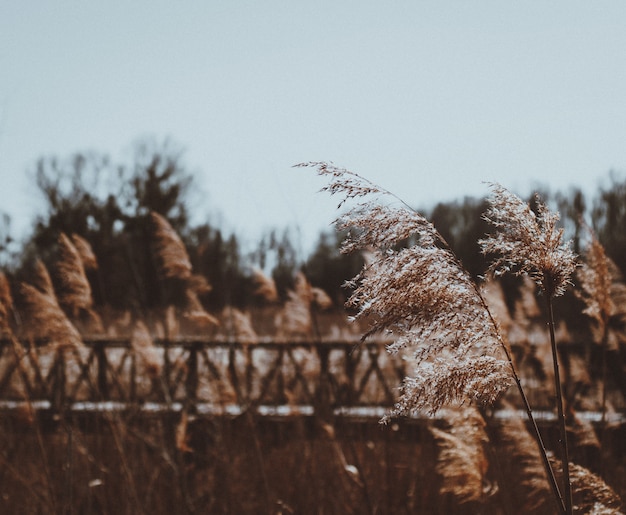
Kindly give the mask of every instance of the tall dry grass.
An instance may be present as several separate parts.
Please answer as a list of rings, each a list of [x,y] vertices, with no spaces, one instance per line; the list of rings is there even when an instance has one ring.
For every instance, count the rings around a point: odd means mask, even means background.
[[[479,241],[484,253],[494,257],[490,269],[496,276],[506,273],[529,277],[538,285],[546,300],[563,465],[561,489],[558,484],[507,343],[483,293],[430,222],[395,195],[352,172],[321,161],[297,166],[314,168],[329,181],[323,191],[342,196],[338,207],[349,201],[354,205],[336,220],[337,229],[349,232],[341,251],[367,250],[372,257],[350,284],[354,290],[347,304],[357,310],[356,319],[367,319],[371,326],[362,338],[385,331],[396,337],[389,349],[394,352],[410,350],[415,372],[403,381],[401,398],[395,409],[395,415],[427,409],[433,412],[446,405],[469,398],[482,403],[494,402],[512,383],[516,385],[525,407],[549,483],[560,512],[571,514],[573,510],[565,413],[560,374],[552,300],[564,293],[577,266],[576,258],[568,243],[563,242],[563,229],[558,226],[559,214],[553,212],[537,197],[534,208],[498,184],[491,184],[492,193],[485,218],[496,230]]]
[[[90,268],[97,269],[97,261],[93,252],[87,241],[76,235],[72,235],[71,239],[62,232],[59,237],[57,255],[54,264],[54,272],[56,288],[56,295],[63,310],[75,324],[83,326],[84,331],[93,334],[102,334],[104,330],[101,319],[94,309],[92,290],[85,269]],[[81,251],[75,246],[74,242],[78,242]]]
[[[449,496],[453,498],[453,506],[472,506],[477,509],[486,504],[489,493],[486,479],[489,465],[486,450],[486,446],[489,440],[485,430],[486,424],[482,416],[474,406],[469,406],[448,410],[444,415],[444,428],[431,427],[430,431],[434,439],[438,455],[435,470],[441,480],[439,492],[444,499]]]
[[[569,452],[566,425],[566,419],[555,331],[555,324],[553,312],[553,299],[564,294],[577,265],[576,256],[571,249],[571,243],[562,241],[564,229],[558,226],[559,214],[551,212],[543,201],[536,195],[535,200],[536,212],[532,210],[530,205],[498,184],[491,184],[492,194],[489,200],[489,207],[484,217],[495,229],[495,233],[487,235],[480,243],[483,253],[494,256],[489,269],[497,275],[509,273],[520,276],[528,276],[536,283],[545,297],[547,310],[547,320],[550,336],[556,398],[556,407],[559,421],[563,480],[563,492],[564,510],[568,515],[572,515],[572,490],[569,474]]]
[[[4,272],[0,271],[0,337],[5,334],[8,334],[12,332],[14,304],[9,282]]]
[[[159,275],[162,279],[179,279],[186,280],[190,278],[192,274],[192,266],[186,249],[180,237],[165,218],[161,215],[155,212],[151,212],[150,216],[153,235],[153,253],[157,261],[157,267]]]
[[[22,324],[20,333],[29,340],[46,340],[49,344],[61,348],[78,348],[82,346],[82,338],[79,332],[66,315],[58,301],[48,271],[42,261],[38,260],[35,265],[35,271],[32,277],[33,284],[21,283],[19,288],[20,306],[23,317],[26,323]]]

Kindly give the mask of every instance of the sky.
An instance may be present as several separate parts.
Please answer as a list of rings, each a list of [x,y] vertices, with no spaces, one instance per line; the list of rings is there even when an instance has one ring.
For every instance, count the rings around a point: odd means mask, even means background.
[[[222,1],[212,0],[171,2],[137,0],[100,2],[27,0],[0,3],[0,211],[12,216],[12,233],[26,233],[34,216],[43,210],[31,173],[38,158],[45,156],[67,157],[77,152],[97,151],[122,161],[137,140],[145,137],[168,138],[185,149],[185,162],[196,178],[191,210],[196,222],[209,221],[252,242],[270,228],[292,227],[305,254],[337,215],[336,201],[317,191],[325,184],[311,170],[291,168],[303,161],[331,161],[367,177],[417,207],[489,193],[484,181],[495,181],[524,196],[537,186],[565,192],[572,185],[594,193],[610,172],[626,170],[626,2],[620,1],[392,1]]]

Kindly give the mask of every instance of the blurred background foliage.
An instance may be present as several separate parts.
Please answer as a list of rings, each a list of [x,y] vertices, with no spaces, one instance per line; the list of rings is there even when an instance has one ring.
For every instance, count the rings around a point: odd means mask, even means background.
[[[17,243],[11,232],[10,213],[0,213],[0,265],[14,280],[27,280],[35,259],[40,258],[47,264],[52,260],[60,233],[78,234],[90,243],[98,259],[99,269],[90,272],[95,305],[119,309],[148,310],[165,304],[150,249],[149,214],[152,210],[166,218],[185,243],[195,272],[204,276],[213,289],[201,299],[207,309],[218,310],[225,306],[248,307],[261,302],[254,294],[255,285],[251,273],[252,267],[259,267],[271,275],[283,300],[293,283],[296,272],[304,271],[312,285],[324,289],[337,305],[341,305],[348,295],[343,283],[360,271],[362,256],[341,254],[339,248],[344,235],[330,232],[321,233],[311,255],[302,256],[291,229],[276,228],[264,234],[245,251],[236,234],[225,234],[221,228],[208,222],[197,224],[191,222],[189,197],[194,188],[194,176],[185,163],[183,150],[169,140],[163,142],[147,139],[138,142],[127,162],[113,162],[109,156],[95,153],[76,154],[66,158],[50,157],[38,159],[32,176],[33,187],[44,200],[42,212],[33,222],[32,231]],[[582,248],[582,220],[592,227],[607,253],[623,273],[626,269],[626,181],[609,172],[607,181],[594,192],[584,192],[576,188],[563,192],[538,191],[542,198],[561,213],[562,223],[577,252]],[[485,198],[467,198],[440,203],[428,208],[419,208],[434,224],[473,276],[482,276],[488,266],[477,242],[489,229],[481,216],[486,207]],[[508,299],[515,295],[516,280],[504,282]]]

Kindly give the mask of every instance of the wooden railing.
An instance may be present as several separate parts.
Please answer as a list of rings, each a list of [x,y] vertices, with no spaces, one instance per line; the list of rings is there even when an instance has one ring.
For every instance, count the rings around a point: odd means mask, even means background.
[[[387,355],[382,344],[329,341],[321,343],[290,341],[281,342],[267,341],[251,344],[234,341],[206,341],[194,339],[156,340],[150,364],[130,346],[128,339],[89,339],[81,349],[52,349],[42,345],[16,349],[8,342],[0,343],[0,399],[7,401],[47,401],[51,409],[59,410],[76,403],[114,403],[164,405],[211,405],[216,409],[230,405],[245,407],[286,405],[322,407],[370,405],[390,406],[395,402],[397,388],[405,374],[404,363]]]
[[[39,408],[59,412],[66,410],[105,410],[138,408],[146,411],[179,410],[209,414],[239,413],[251,408],[266,414],[279,413],[284,410],[325,416],[346,409],[360,410],[371,409],[374,416],[380,416],[392,407],[397,398],[399,386],[407,373],[406,362],[385,352],[385,342],[360,343],[352,341],[263,341],[252,343],[195,339],[156,340],[150,361],[134,350],[128,339],[93,338],[85,341],[84,347],[77,349],[55,349],[45,345],[27,346],[0,340],[0,406],[7,408],[26,402]],[[551,399],[539,388],[534,396],[532,378],[526,377],[531,405],[544,410]],[[613,406],[624,412],[624,393],[619,386],[613,393]],[[575,346],[567,346],[561,352],[583,352]]]

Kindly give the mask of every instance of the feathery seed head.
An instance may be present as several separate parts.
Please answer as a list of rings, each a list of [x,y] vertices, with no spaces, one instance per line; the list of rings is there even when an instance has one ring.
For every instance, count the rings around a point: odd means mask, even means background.
[[[138,357],[141,365],[148,376],[154,378],[159,377],[162,369],[162,363],[159,357],[151,336],[147,328],[143,322],[137,321],[133,329],[131,339],[131,347]]]
[[[75,315],[82,309],[90,309],[93,303],[91,288],[84,271],[83,262],[79,253],[69,238],[62,232],[59,238],[58,258],[55,263],[55,275],[58,279],[58,297],[61,304],[67,311]]]
[[[245,313],[232,306],[225,306],[221,314],[221,325],[227,333],[227,335],[245,343],[253,343],[258,342],[258,336],[253,327],[252,321],[249,313]]]
[[[613,315],[615,308],[611,295],[611,289],[614,278],[611,272],[610,260],[606,255],[604,248],[589,228],[590,241],[585,253],[585,259],[582,265],[577,271],[580,288],[576,293],[585,303],[584,313],[596,321],[603,332],[608,324],[609,318]]]
[[[516,275],[528,274],[538,285],[547,296],[561,296],[570,282],[570,278],[576,267],[576,257],[569,244],[562,241],[563,229],[557,227],[559,214],[550,212],[546,205],[537,197],[537,214],[535,214],[527,203],[500,185],[491,183],[492,195],[489,199],[489,207],[483,218],[495,227],[496,232],[479,241],[483,253],[496,255],[490,268],[497,276],[510,271]]]
[[[14,308],[9,282],[4,272],[0,271],[0,336],[4,333],[10,333],[11,331],[10,316]]]
[[[278,294],[275,282],[272,278],[267,276],[260,268],[254,267],[252,270],[253,280],[256,285],[256,288],[253,294],[260,296],[268,302],[274,302],[278,301]]]
[[[84,269],[92,270],[96,270],[98,267],[97,259],[89,242],[78,234],[73,233],[71,236],[71,240],[75,248],[79,255],[83,265]]]
[[[472,398],[490,402],[512,383],[509,366],[501,353],[503,344],[494,321],[477,287],[432,224],[394,195],[351,172],[323,163],[308,163],[321,175],[330,176],[330,185],[323,190],[344,195],[344,200],[358,198],[363,200],[336,221],[337,229],[351,231],[341,250],[348,252],[366,250],[372,258],[349,284],[355,289],[347,304],[357,309],[356,319],[367,319],[371,324],[363,339],[375,333],[391,332],[396,338],[389,351],[411,350],[414,373],[404,381],[401,398],[393,413],[400,414],[425,409],[432,412],[451,402]],[[397,205],[382,204],[380,197],[386,197]],[[413,246],[401,248],[407,240]]]
[[[441,479],[441,485],[438,492],[442,495],[451,494],[460,505],[470,502],[479,503],[484,502],[484,481],[488,466],[488,462],[484,447],[488,439],[485,429],[485,423],[479,412],[473,407],[450,410],[444,420],[450,426],[445,431],[431,426],[430,432],[434,439],[437,446],[438,456],[436,471]]]
[[[37,258],[35,262],[30,280],[30,283],[38,290],[49,295],[55,296],[54,289],[50,275],[47,268],[41,259]]]
[[[154,249],[157,259],[157,263],[159,274],[162,279],[181,279],[185,280],[190,278],[192,274],[192,266],[186,249],[182,241],[179,236],[164,217],[155,212],[151,212],[150,215],[152,223],[153,233],[153,243]]]
[[[20,295],[25,315],[29,322],[27,330],[27,337],[47,339],[50,344],[63,348],[77,348],[82,346],[82,338],[60,307],[54,293],[45,293],[30,284],[22,283],[20,287]]]

